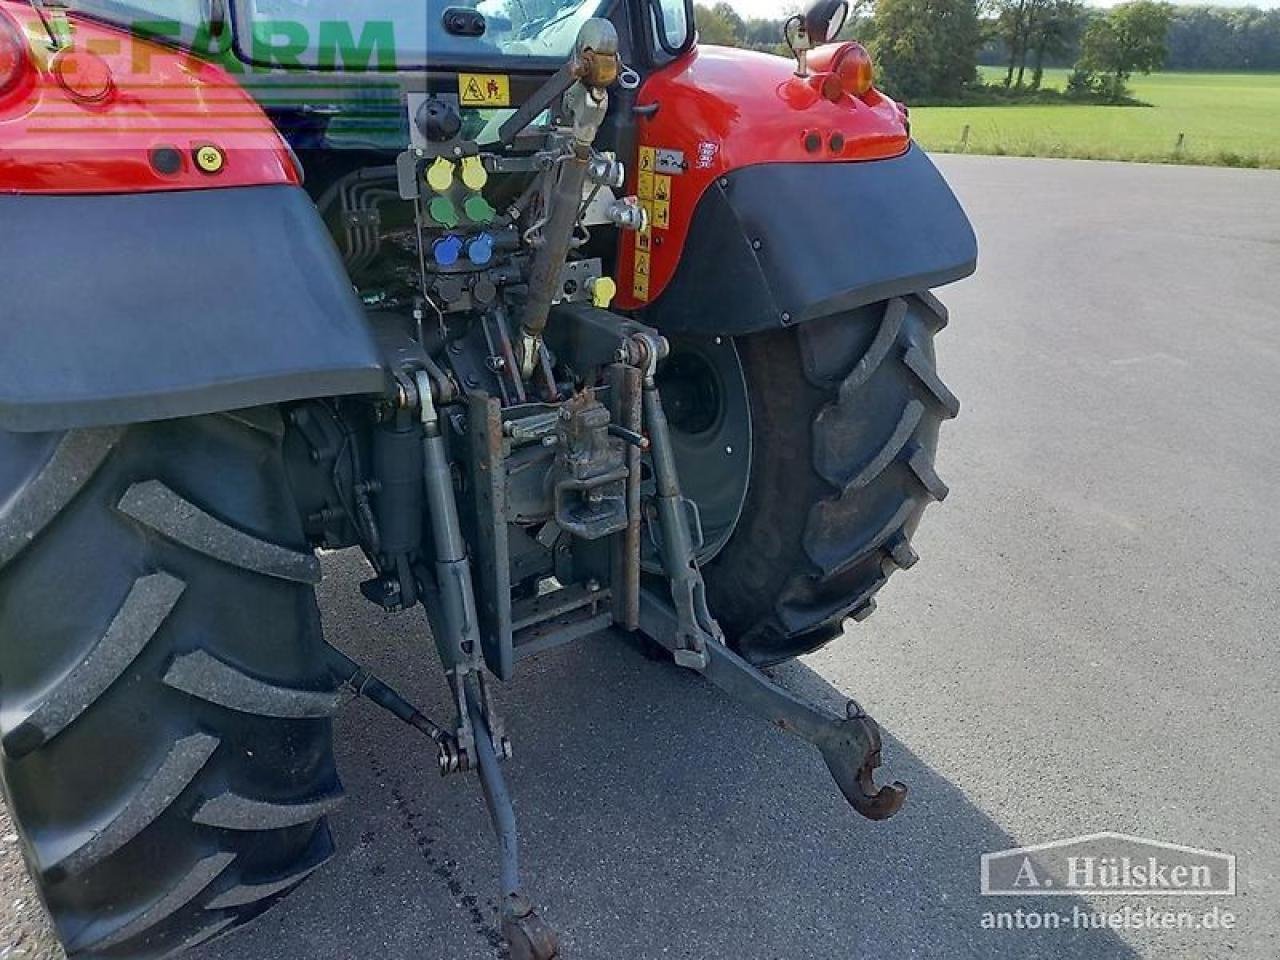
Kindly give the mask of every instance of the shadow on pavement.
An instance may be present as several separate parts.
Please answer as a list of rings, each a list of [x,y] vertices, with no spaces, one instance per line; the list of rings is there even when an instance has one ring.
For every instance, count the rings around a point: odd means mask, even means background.
[[[1074,899],[1023,900],[978,896],[979,854],[1016,845],[993,821],[886,731],[885,754],[891,773],[913,789],[905,811],[884,824],[865,822],[844,804],[816,752],[747,714],[696,677],[647,657],[608,633],[538,659],[497,696],[514,735],[517,757],[507,766],[522,826],[528,890],[565,939],[565,960],[829,960],[865,957],[1123,957],[1133,952],[1110,931],[982,930],[984,911],[1051,910],[1071,915]],[[253,927],[200,950],[199,960],[345,960],[366,955],[388,960],[488,960],[505,955],[494,929],[495,859],[479,791],[467,778],[440,779],[431,769],[431,754],[391,719],[360,703],[351,707],[339,723],[339,754],[349,800],[333,821],[339,851],[331,865]],[[354,565],[331,557],[326,618],[331,640],[403,684],[431,713],[447,714],[443,687],[426,657],[420,621],[354,608]],[[810,697],[843,699],[820,675],[795,663],[777,671],[784,684]]]

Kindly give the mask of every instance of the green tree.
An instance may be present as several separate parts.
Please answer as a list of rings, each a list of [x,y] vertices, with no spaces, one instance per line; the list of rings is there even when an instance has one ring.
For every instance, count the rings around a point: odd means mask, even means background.
[[[700,42],[712,45],[737,46],[741,45],[741,36],[735,32],[735,24],[725,17],[720,8],[726,4],[719,4],[714,8],[701,5],[695,7],[696,22]]]
[[[730,3],[722,1],[714,5],[713,10],[728,24],[737,43],[740,44],[746,40],[746,23]]]
[[[1078,69],[1095,73],[1100,77],[1099,90],[1114,102],[1124,95],[1127,81],[1134,72],[1147,73],[1162,67],[1167,51],[1166,45],[1172,9],[1166,4],[1147,0],[1136,0],[1116,7],[1104,17],[1093,20],[1085,30]]]
[[[748,45],[757,48],[771,46],[782,43],[783,20],[762,19],[757,18],[745,22],[745,39]]]
[[[1020,61],[1025,62],[1032,5],[1038,0],[994,0],[993,4],[996,14],[993,27],[994,35],[1002,41],[1008,56],[1008,62],[1004,85],[1007,89],[1013,85],[1016,70]]]
[[[927,98],[955,98],[976,79],[977,50],[982,42],[976,0],[879,0],[876,9],[875,37],[872,44],[881,86],[893,95],[908,100]]]
[[[989,23],[991,34],[1001,42],[1007,55],[1007,69],[1004,82],[1005,87],[1023,88],[1028,65],[1032,70],[1030,89],[1039,89],[1046,59],[1065,55],[1078,38],[1083,27],[1084,7],[1082,0],[993,0],[995,17]]]
[[[1047,0],[1043,10],[1030,29],[1028,43],[1032,56],[1032,76],[1029,88],[1036,90],[1040,89],[1046,59],[1064,56],[1078,43],[1086,22],[1086,13],[1083,0]]]
[[[1262,10],[1254,8],[1232,9],[1199,6],[1175,8],[1169,34],[1169,54],[1164,67],[1179,70],[1280,70],[1280,9]]]

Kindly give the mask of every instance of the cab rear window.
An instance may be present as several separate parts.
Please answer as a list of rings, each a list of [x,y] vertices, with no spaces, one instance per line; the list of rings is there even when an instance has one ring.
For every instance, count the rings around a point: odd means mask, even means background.
[[[534,68],[549,60],[561,62],[571,54],[581,23],[600,12],[608,0],[481,0],[476,4],[430,0],[415,3],[362,0],[235,0],[236,46],[242,57],[255,64],[328,70],[410,69],[428,66],[501,65],[508,69]],[[449,12],[462,8],[475,11],[482,19],[470,18],[471,29],[464,32],[449,28]]]

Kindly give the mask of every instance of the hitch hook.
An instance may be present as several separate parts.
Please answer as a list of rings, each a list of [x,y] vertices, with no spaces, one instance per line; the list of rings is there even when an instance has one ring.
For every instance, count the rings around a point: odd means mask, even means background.
[[[900,782],[878,787],[874,779],[874,770],[881,765],[881,736],[878,724],[853,701],[847,702],[845,716],[838,717],[788,691],[720,642],[708,642],[703,647],[704,662],[676,662],[692,669],[761,718],[817,748],[842,794],[857,813],[871,820],[886,820],[900,810],[907,797],[907,787]],[[670,605],[647,589],[641,596],[641,631],[671,652],[678,653],[682,642],[680,619]]]
[[[816,744],[832,776],[841,792],[856,812],[870,820],[877,821],[888,819],[898,812],[904,804],[908,793],[907,787],[898,781],[878,787],[874,780],[874,770],[881,765],[881,739],[878,724],[858,708],[856,702],[850,701],[850,716],[842,721],[832,721],[842,731],[833,738]],[[846,732],[850,724],[862,725],[857,732]]]

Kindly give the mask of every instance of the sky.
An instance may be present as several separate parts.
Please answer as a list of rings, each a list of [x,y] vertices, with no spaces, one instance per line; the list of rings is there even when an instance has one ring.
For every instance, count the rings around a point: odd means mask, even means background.
[[[745,17],[776,17],[804,5],[800,0],[729,0],[727,1]],[[1280,7],[1280,0],[1177,0],[1177,2],[1221,6],[1256,6],[1266,9]],[[1110,6],[1116,0],[1087,0],[1095,6]]]

